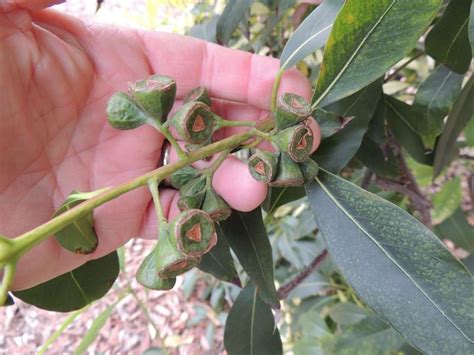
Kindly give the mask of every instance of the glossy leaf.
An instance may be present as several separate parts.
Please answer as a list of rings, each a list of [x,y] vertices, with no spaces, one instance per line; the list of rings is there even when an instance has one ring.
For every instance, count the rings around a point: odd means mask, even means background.
[[[220,226],[216,225],[217,236],[218,234],[217,244],[207,253],[202,257],[200,265],[198,266],[201,270],[210,274],[221,280],[235,283],[239,283],[239,277],[234,264],[232,256],[230,252],[230,248],[225,235]]]
[[[451,0],[448,5],[443,15],[428,34],[425,41],[425,51],[436,60],[443,63],[452,70],[461,74],[465,73],[469,68],[472,58],[472,52],[468,34],[469,20],[469,16],[472,0]]]
[[[433,224],[438,224],[442,222],[447,218],[453,214],[460,205],[462,201],[462,193],[461,182],[460,177],[456,177],[449,181],[442,186],[441,190],[434,194],[432,198],[433,208],[431,214],[433,220]]]
[[[303,187],[272,187],[269,191],[267,197],[269,202],[264,206],[270,215],[279,207],[287,203],[297,200],[306,196],[305,191]]]
[[[329,137],[338,132],[346,126],[354,117],[341,117],[333,112],[329,112],[325,110],[321,109],[316,109],[312,115],[319,125],[322,139],[325,139]]]
[[[230,311],[226,321],[224,335],[224,342],[225,348],[229,355],[274,355],[283,354],[282,345],[279,332],[275,325],[274,319],[271,308],[267,304],[262,301],[256,288],[252,283],[249,283],[240,293]]]
[[[385,355],[396,354],[398,349],[404,344],[404,339],[392,328],[376,317],[370,317],[346,329],[342,335],[337,337],[327,337],[322,340],[322,348],[324,354],[353,355],[380,354]]]
[[[440,224],[435,227],[435,231],[438,236],[442,239],[448,239],[452,241],[456,246],[461,248],[469,252],[474,252],[474,227],[468,222],[465,214],[461,208],[458,208],[450,217],[446,219]]]
[[[222,14],[217,22],[216,37],[219,44],[227,44],[231,38],[233,33],[238,26],[240,22],[244,17],[246,13],[250,8],[254,0],[229,0],[226,5]]]
[[[238,259],[244,270],[259,289],[262,300],[273,307],[279,307],[279,301],[276,292],[274,281],[272,253],[272,249],[263,222],[260,207],[250,212],[233,211],[231,216],[226,220],[221,222],[222,229],[228,242]]]
[[[426,147],[433,149],[436,137],[442,132],[445,117],[449,112],[453,104],[461,90],[463,76],[453,72],[443,65],[439,65],[418,88],[415,98],[414,104],[423,114],[418,117],[419,124],[418,131],[422,137]]]
[[[460,95],[454,104],[452,109],[449,115],[444,129],[439,139],[435,149],[434,170],[434,177],[438,176],[441,171],[448,163],[452,155],[456,149],[455,143],[457,138],[466,126],[469,121],[473,119],[474,111],[473,99],[474,95],[474,79],[472,76],[464,87]]]
[[[107,321],[111,316],[116,306],[121,299],[115,302],[107,307],[94,319],[92,323],[83,336],[81,341],[75,350],[73,355],[78,355],[86,353],[87,349],[96,339],[99,335],[101,330],[105,325]]]
[[[326,0],[308,15],[291,36],[285,46],[281,55],[280,62],[281,69],[285,69],[291,67],[299,62],[313,52],[322,47],[325,43],[328,37],[337,14],[342,6],[344,0]]]
[[[361,145],[358,151],[357,150],[356,158],[360,160],[364,165],[372,171],[379,176],[386,177],[392,177],[398,175],[399,171],[398,163],[391,149],[389,149],[385,152],[369,137],[371,136],[365,135]]]
[[[367,309],[358,306],[350,302],[345,303],[338,303],[332,307],[329,312],[329,316],[337,323],[340,325],[351,325],[355,324],[368,317],[370,313],[369,313]]]
[[[440,7],[442,0],[413,0],[409,1],[389,0],[370,1],[362,0],[354,0],[345,2],[334,23],[333,28],[326,44],[324,56],[316,89],[313,99],[313,108],[324,106],[348,96],[352,94],[381,77],[385,72],[413,49],[418,39],[431,22]]]
[[[419,127],[419,119],[422,114],[413,107],[392,97],[385,96],[386,108],[387,106],[386,115],[387,121],[391,131],[398,141],[417,162],[427,165],[432,165],[433,158],[425,148],[421,137],[418,133]]]
[[[93,226],[93,216],[92,212],[87,215],[71,223],[56,233],[55,238],[62,247],[74,253],[81,254],[89,254],[95,251],[98,245],[98,239]],[[54,212],[53,217],[55,217],[63,213],[80,204],[80,203],[97,195],[99,191],[87,193],[84,193],[73,191],[66,199],[60,207]]]
[[[367,130],[369,122],[376,108],[381,92],[381,81],[377,81],[351,96],[329,106],[324,108],[328,111],[333,112],[342,117],[354,117],[341,131],[324,140],[312,157],[319,165],[325,169],[333,172],[337,172],[343,168],[353,158],[360,146],[364,135]]]
[[[61,312],[68,312],[82,308],[93,301],[100,298],[105,295],[112,286],[118,276],[119,270],[119,263],[117,253],[114,252],[101,258],[89,261],[80,267],[46,282],[29,289],[14,292],[14,296],[25,302],[46,310]]]
[[[308,197],[312,206],[317,224],[325,240],[331,256],[343,275],[366,304],[385,319],[413,345],[426,353],[472,353],[474,342],[474,277],[444,246],[436,236],[416,219],[403,210],[378,196],[374,195],[343,179],[322,170],[314,183],[307,186]]]

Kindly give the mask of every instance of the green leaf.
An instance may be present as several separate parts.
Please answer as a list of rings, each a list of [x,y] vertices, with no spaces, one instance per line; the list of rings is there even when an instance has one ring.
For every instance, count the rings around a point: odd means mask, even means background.
[[[397,351],[404,343],[404,339],[393,329],[376,317],[372,317],[363,320],[352,326],[346,329],[342,335],[337,337],[327,337],[322,340],[322,348],[324,354],[353,355],[382,354],[390,355],[397,353]]]
[[[472,54],[468,31],[469,16],[472,0],[451,0],[448,5],[443,15],[428,34],[425,41],[425,49],[428,54],[436,60],[443,63],[452,70],[461,74],[465,73],[469,68],[472,58]]]
[[[427,353],[472,353],[474,343],[474,277],[445,247],[433,233],[408,213],[387,201],[341,178],[322,170],[315,182],[307,186],[307,191],[317,224],[325,240],[332,258],[346,279],[365,303],[388,322],[417,348]]]
[[[326,289],[331,288],[332,284],[323,276],[320,273],[314,272],[307,277],[290,292],[287,299],[290,300],[296,298],[302,299],[317,295],[317,294]]]
[[[474,57],[474,3],[471,3],[470,11],[469,30],[469,36],[472,54]]]
[[[229,0],[226,5],[223,12],[218,21],[217,26],[216,37],[219,44],[227,44],[231,38],[232,34],[238,26],[240,22],[244,17],[246,13],[250,8],[254,0]]]
[[[407,104],[392,97],[385,96],[386,108],[386,118],[391,131],[402,146],[417,162],[427,165],[432,165],[433,157],[425,150],[423,142],[420,135],[418,133],[418,126],[421,115],[414,107]]]
[[[464,87],[460,95],[454,104],[453,108],[448,116],[443,132],[440,137],[435,149],[434,168],[433,175],[435,178],[449,162],[456,149],[455,143],[457,138],[469,122],[473,117],[474,106],[472,103],[472,99],[474,96],[474,77],[471,77]]]
[[[433,149],[436,137],[442,132],[445,117],[449,112],[453,104],[461,90],[463,76],[450,71],[445,65],[439,65],[427,78],[419,87],[416,94],[414,104],[423,114],[419,116],[418,132],[422,137],[426,147]]]
[[[187,35],[207,41],[213,43],[217,43],[216,34],[216,27],[220,16],[212,16],[210,19],[203,23],[196,25],[189,29]]]
[[[95,300],[104,296],[112,286],[118,276],[119,270],[119,263],[117,253],[113,252],[101,258],[89,261],[80,267],[46,282],[29,289],[14,292],[14,296],[30,304],[42,309],[60,312],[68,312],[82,308]]]
[[[324,45],[332,28],[334,20],[344,1],[342,0],[326,0],[308,15],[291,36],[285,46],[281,55],[280,62],[281,69],[285,69],[293,66]]]
[[[121,300],[123,298],[119,298],[117,301],[110,305],[97,316],[92,323],[85,334],[82,337],[81,341],[75,350],[73,355],[78,355],[86,353],[88,347],[93,343],[100,333],[101,329],[103,328],[107,321],[110,317],[116,306]]]
[[[382,81],[377,81],[351,96],[329,106],[324,108],[328,111],[333,112],[342,117],[355,117],[341,131],[322,141],[319,147],[312,157],[321,167],[333,172],[337,172],[343,168],[353,158],[360,146],[364,135],[367,130],[369,122],[376,108],[381,92]]]
[[[98,241],[93,224],[93,212],[69,224],[55,234],[55,238],[63,248],[77,254],[89,254],[95,251],[98,245]],[[98,195],[101,191],[93,191],[95,192],[83,193],[74,191],[70,194],[59,208],[53,214],[53,218],[66,212],[72,208],[89,199]]]
[[[227,240],[242,266],[244,270],[258,289],[261,295],[262,300],[273,307],[279,307],[279,300],[275,289],[273,269],[272,250],[263,221],[260,208],[259,207],[250,212],[242,212],[234,210],[229,218],[221,222],[221,226]]]
[[[389,149],[385,152],[366,134],[358,151],[357,150],[356,158],[360,160],[364,165],[376,174],[383,177],[392,177],[399,174],[399,165],[391,149]]]
[[[461,208],[458,208],[450,217],[446,219],[440,224],[435,227],[435,231],[438,236],[442,239],[448,239],[452,241],[456,246],[461,248],[471,253],[474,253],[474,227],[468,222],[465,214]]]
[[[217,236],[218,234],[217,244],[207,253],[202,257],[200,265],[198,267],[203,271],[213,275],[217,279],[234,283],[239,283],[239,277],[234,264],[232,256],[230,252],[230,248],[225,235],[220,226],[216,225]]]
[[[272,214],[279,207],[287,203],[300,199],[306,195],[303,187],[271,187],[267,196],[268,202],[264,207],[268,212],[268,214]]]
[[[324,56],[316,89],[313,98],[313,108],[330,104],[352,94],[381,77],[385,72],[413,49],[418,39],[435,16],[443,0],[380,0],[376,1],[358,0],[353,0],[345,2],[334,23],[332,31],[326,44]]]
[[[442,222],[447,218],[453,214],[460,205],[462,201],[462,194],[461,181],[460,177],[456,177],[449,181],[442,186],[441,190],[434,194],[432,199],[433,207],[431,214],[433,220],[433,224],[438,224]]]
[[[354,117],[341,117],[334,113],[321,109],[316,109],[312,115],[315,119],[318,122],[321,134],[321,138],[324,139],[329,137],[338,132],[346,126]]]
[[[350,302],[346,303],[338,303],[333,306],[329,311],[329,315],[334,321],[340,325],[353,325],[368,317],[370,313],[369,313],[367,309],[358,306],[353,303]]]
[[[230,311],[226,321],[224,335],[224,342],[225,348],[229,355],[274,355],[283,354],[282,345],[279,332],[275,325],[274,319],[271,308],[259,297],[259,293],[253,284],[249,283],[240,293]]]
[[[468,124],[464,130],[464,136],[466,140],[466,144],[471,147],[473,147],[474,145],[474,120],[471,119]]]

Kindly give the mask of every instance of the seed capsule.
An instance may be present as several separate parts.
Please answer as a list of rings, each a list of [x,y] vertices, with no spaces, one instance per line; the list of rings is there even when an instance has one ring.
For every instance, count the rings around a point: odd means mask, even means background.
[[[287,153],[295,162],[304,162],[310,155],[314,139],[312,131],[304,125],[299,125],[297,126],[287,128],[279,132],[274,136],[272,138],[273,143],[282,151]]]
[[[141,109],[133,100],[129,95],[123,92],[118,92],[111,96],[108,102],[107,109],[107,116],[109,124],[116,129],[127,130],[136,128],[146,123],[150,119],[148,115],[141,110]]]
[[[165,121],[174,103],[176,95],[176,81],[170,77],[162,75],[153,75],[146,79],[137,81],[129,85],[129,90],[131,95],[140,106],[153,117],[161,122]]]
[[[201,210],[195,209],[191,209],[183,212],[173,221],[170,227],[170,233],[177,243],[177,248],[185,255],[191,257],[199,257],[208,252],[217,242],[217,236],[213,221],[208,214]]]
[[[274,177],[276,173],[278,164],[279,153],[272,153],[259,150],[249,158],[248,164],[249,170],[251,174],[256,180],[261,181],[265,183],[269,183]]]
[[[209,107],[203,103],[194,101],[192,101],[184,105],[175,113],[171,119],[171,123],[182,139],[191,144],[201,144],[207,142],[212,136],[215,124],[215,121]]]
[[[177,205],[180,211],[183,211],[191,209],[201,209],[206,194],[205,190],[202,191],[192,195],[182,196],[178,199]]]
[[[141,264],[137,272],[136,277],[137,281],[142,285],[150,289],[157,290],[169,290],[173,288],[176,282],[176,278],[162,278],[158,276],[159,272],[157,264],[157,245],[145,258]]]
[[[284,129],[298,124],[306,120],[311,113],[311,107],[307,101],[302,97],[298,95],[289,93],[285,93],[279,97],[277,104],[276,113],[276,125],[279,130]]]
[[[187,183],[195,178],[199,175],[199,170],[194,168],[191,166],[186,166],[174,172],[170,177],[170,182],[173,187],[177,189],[179,189],[185,185]]]
[[[283,187],[284,186],[299,186],[303,184],[304,180],[303,175],[298,164],[285,154],[281,154],[277,172],[275,179],[269,183],[269,186]]]
[[[205,87],[201,86],[200,86],[193,89],[185,96],[183,100],[184,104],[194,101],[203,103],[208,106],[211,107],[211,100],[208,91]]]
[[[313,160],[310,158],[304,162],[299,164],[304,180],[305,183],[313,182],[318,173],[319,169],[319,165]]]
[[[225,200],[211,188],[207,188],[205,196],[202,206],[202,210],[208,213],[212,220],[217,221],[222,221],[228,218],[231,214],[231,210],[229,206]]]

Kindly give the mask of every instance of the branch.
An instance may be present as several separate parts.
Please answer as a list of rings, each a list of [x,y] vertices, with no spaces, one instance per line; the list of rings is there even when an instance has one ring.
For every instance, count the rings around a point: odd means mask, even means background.
[[[389,81],[395,77],[399,72],[415,60],[422,56],[425,53],[423,52],[419,52],[413,57],[408,60],[403,64],[399,67],[385,79],[384,82],[385,83]]]
[[[328,252],[326,248],[322,253],[317,256],[307,267],[286,284],[280,287],[277,291],[278,298],[282,300],[287,298],[290,292],[295,288],[319,266],[326,257]]]

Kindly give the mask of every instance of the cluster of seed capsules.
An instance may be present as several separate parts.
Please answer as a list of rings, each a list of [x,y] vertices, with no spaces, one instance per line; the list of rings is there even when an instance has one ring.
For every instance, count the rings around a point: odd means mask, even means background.
[[[313,180],[318,172],[318,165],[310,157],[314,139],[314,135],[308,124],[311,113],[311,108],[309,104],[303,97],[290,93],[286,93],[279,98],[275,112],[273,112],[276,128],[276,133],[271,136],[271,142],[277,148],[277,152],[258,151],[249,158],[248,165],[251,175],[257,180],[266,183],[271,186],[298,186]]]
[[[137,273],[137,280],[147,288],[165,290],[173,287],[177,276],[199,265],[202,256],[210,250],[218,241],[214,223],[224,220],[230,216],[231,210],[228,204],[212,187],[211,176],[206,169],[200,170],[189,165],[173,173],[169,178],[171,185],[179,191],[178,209],[182,212],[170,223],[161,224],[159,240],[152,252],[145,258]],[[176,98],[176,83],[174,79],[161,75],[154,75],[148,78],[130,84],[128,92],[118,92],[110,98],[107,108],[108,122],[112,127],[123,130],[133,129],[145,124],[151,125],[161,131],[171,125],[182,140],[186,142],[186,149],[190,151],[210,143],[215,132],[221,129],[225,120],[212,112],[210,95],[205,88],[199,87],[190,91],[183,101],[183,105],[168,119],[169,114]],[[273,186],[296,186],[314,178],[318,169],[317,164],[309,158],[314,139],[312,131],[307,125],[310,114],[310,106],[304,98],[293,94],[284,94],[279,99],[277,108],[273,114],[276,126],[269,139],[277,149],[275,153],[259,150],[250,157],[248,165],[250,172],[255,179]]]

